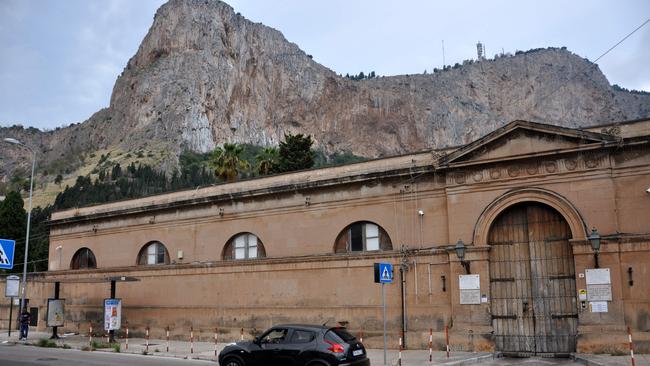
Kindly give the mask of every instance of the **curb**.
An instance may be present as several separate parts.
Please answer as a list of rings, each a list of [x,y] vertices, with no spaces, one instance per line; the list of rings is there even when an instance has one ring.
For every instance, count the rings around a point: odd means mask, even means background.
[[[570,354],[570,358],[575,361],[581,363],[586,366],[606,366],[608,365],[598,362],[594,361],[579,355],[574,354]]]
[[[463,366],[467,365],[476,364],[488,359],[494,359],[496,355],[492,354],[486,354],[488,355],[484,355],[470,358],[462,360],[452,361],[447,362],[443,363],[439,363],[439,365],[452,366]]]

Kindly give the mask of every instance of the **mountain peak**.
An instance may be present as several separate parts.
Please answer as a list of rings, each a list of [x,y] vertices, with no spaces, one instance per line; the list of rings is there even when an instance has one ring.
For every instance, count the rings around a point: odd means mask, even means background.
[[[125,152],[148,151],[158,157],[156,162],[162,169],[175,169],[180,152],[187,149],[205,153],[226,142],[277,145],[286,132],[312,135],[318,148],[329,154],[345,152],[368,157],[378,157],[469,142],[513,120],[524,119],[573,127],[650,117],[650,96],[613,89],[596,65],[564,49],[538,49],[488,60],[472,60],[425,75],[404,75],[357,80],[341,77],[317,62],[273,28],[249,21],[223,2],[214,0],[171,0],[158,10],[149,31],[114,86],[109,108],[98,112],[82,124],[41,135],[38,139],[50,161],[102,149],[118,149]]]

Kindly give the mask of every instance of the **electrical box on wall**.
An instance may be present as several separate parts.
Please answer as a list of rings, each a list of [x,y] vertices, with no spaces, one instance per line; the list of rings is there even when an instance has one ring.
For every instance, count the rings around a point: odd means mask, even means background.
[[[177,254],[177,258],[180,260],[184,259],[183,258],[183,254],[184,254],[182,250],[178,250]]]

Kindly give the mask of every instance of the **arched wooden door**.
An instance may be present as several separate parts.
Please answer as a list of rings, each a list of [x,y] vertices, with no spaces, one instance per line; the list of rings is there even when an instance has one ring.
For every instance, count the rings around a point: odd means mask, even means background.
[[[512,206],[500,214],[491,226],[488,241],[491,247],[490,254],[490,276],[492,321],[497,350],[508,353],[527,354],[559,354],[575,352],[578,316],[577,311],[574,260],[570,244],[571,232],[566,220],[551,207],[540,203],[527,202]]]

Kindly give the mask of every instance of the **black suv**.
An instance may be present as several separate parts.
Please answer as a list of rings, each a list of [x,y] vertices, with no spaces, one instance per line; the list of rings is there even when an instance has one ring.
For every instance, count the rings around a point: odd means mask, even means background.
[[[220,353],[218,359],[220,366],[371,366],[365,350],[361,343],[343,328],[312,325],[301,325],[290,324],[274,326],[252,341],[243,341],[227,345]]]

